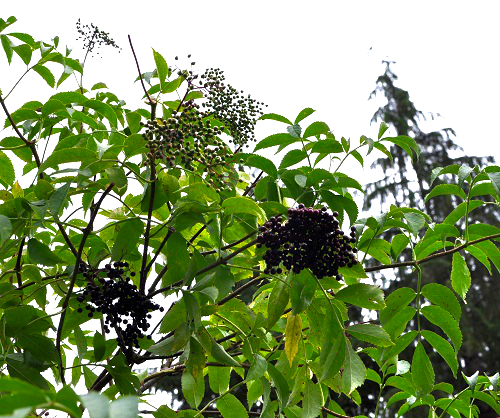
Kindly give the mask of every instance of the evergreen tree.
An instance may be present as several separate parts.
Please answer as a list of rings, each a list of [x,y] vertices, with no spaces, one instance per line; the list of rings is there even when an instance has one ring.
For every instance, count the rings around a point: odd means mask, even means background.
[[[436,197],[427,201],[425,197],[440,180],[434,181],[431,188],[431,176],[436,167],[445,167],[453,164],[472,167],[476,165],[483,166],[494,161],[494,157],[482,157],[466,156],[452,157],[452,152],[462,150],[451,138],[456,134],[450,127],[439,131],[425,132],[420,127],[420,123],[426,120],[426,115],[415,107],[407,91],[395,85],[398,78],[391,68],[392,61],[383,61],[386,70],[377,80],[375,90],[370,94],[370,99],[381,92],[386,98],[388,102],[376,111],[371,122],[383,121],[395,130],[398,136],[405,135],[414,138],[421,148],[420,158],[410,158],[401,148],[394,146],[390,149],[395,159],[380,158],[373,163],[372,168],[381,168],[384,175],[382,179],[367,185],[364,203],[364,210],[368,210],[374,203],[379,203],[388,208],[389,204],[419,208],[426,213],[438,224],[444,221],[446,217],[461,201],[459,197],[446,195]],[[465,374],[470,376],[478,370],[499,370],[500,360],[496,348],[500,343],[500,329],[498,322],[500,307],[495,298],[500,290],[499,272],[492,265],[490,273],[486,267],[469,256],[468,260],[474,286],[468,295],[461,322],[463,333],[463,347],[459,355],[459,364]],[[449,278],[452,265],[451,260],[442,258],[423,266],[423,277],[432,277],[435,282],[449,286]],[[393,280],[379,274],[375,277],[384,281],[384,287],[390,292],[401,287],[412,287],[417,276],[409,268],[400,268]],[[471,215],[469,223],[487,223],[498,224],[499,214],[496,206],[487,204],[478,207]],[[443,364],[441,369],[436,369],[436,382],[455,380],[447,366]],[[464,229],[464,217],[455,226],[460,230]],[[485,411],[481,416],[497,416]],[[411,254],[408,250],[404,257],[411,260]],[[389,232],[384,239],[391,239]],[[461,384],[459,377],[455,383]],[[430,114],[432,119],[437,115]]]

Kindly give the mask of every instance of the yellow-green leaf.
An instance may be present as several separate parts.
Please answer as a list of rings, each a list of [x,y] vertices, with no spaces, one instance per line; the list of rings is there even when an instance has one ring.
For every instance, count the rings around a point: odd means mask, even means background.
[[[302,327],[302,319],[300,315],[295,315],[291,314],[288,316],[285,334],[285,352],[287,356],[290,366],[291,366],[296,355],[298,351],[298,347],[301,339]]]

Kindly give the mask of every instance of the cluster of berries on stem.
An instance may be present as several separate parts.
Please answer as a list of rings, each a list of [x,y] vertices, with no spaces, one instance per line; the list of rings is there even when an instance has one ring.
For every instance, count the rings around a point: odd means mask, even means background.
[[[298,273],[308,267],[317,278],[329,277],[336,277],[338,281],[342,278],[337,269],[343,267],[351,267],[358,263],[355,254],[358,250],[352,246],[356,241],[356,229],[352,226],[349,236],[339,228],[338,212],[328,213],[325,207],[319,209],[307,208],[301,203],[296,209],[292,208],[288,210],[288,220],[285,224],[282,216],[271,217],[260,229],[260,233],[257,238],[257,247],[265,246],[267,250],[263,256],[266,265],[265,274],[279,274],[283,272],[282,265],[286,270]]]
[[[192,99],[184,102],[179,112],[173,112],[170,118],[162,119],[157,119],[141,124],[147,128],[142,137],[147,141],[146,147],[150,150],[147,155],[151,165],[158,159],[162,161],[169,167],[173,167],[178,164],[191,171],[195,170],[206,174],[206,181],[208,185],[217,189],[226,187],[229,174],[225,171],[228,159],[233,153],[218,136],[224,131],[224,127],[213,126],[210,120],[204,117],[203,113],[199,111],[199,106]]]
[[[135,272],[126,271],[130,265],[126,262],[117,261],[112,264],[106,264],[104,269],[91,270],[86,264],[82,263],[80,267],[83,276],[87,279],[88,283],[81,295],[77,296],[77,301],[81,304],[85,304],[84,308],[79,307],[78,312],[82,313],[86,310],[89,317],[93,317],[96,312],[102,313],[105,319],[104,332],[110,334],[110,328],[114,329],[117,335],[117,342],[122,348],[139,347],[139,338],[143,338],[150,325],[147,320],[151,318],[151,311],[159,310],[163,311],[162,307],[155,303],[140,292],[129,276],[135,276]]]
[[[83,49],[87,50],[89,54],[92,53],[95,47],[99,47],[103,45],[110,46],[119,50],[122,50],[116,43],[109,35],[110,34],[101,30],[95,25],[91,23],[90,25],[82,25],[81,21],[79,18],[76,24],[77,33],[78,32],[80,36],[76,39],[82,39],[84,43]]]
[[[207,100],[202,104],[208,114],[214,115],[214,117],[224,123],[228,130],[233,142],[241,147],[251,141],[255,141],[255,125],[258,119],[263,113],[263,107],[264,103],[256,101],[249,94],[245,96],[243,90],[239,91],[225,82],[224,72],[219,69],[210,68],[204,72],[201,76],[200,86],[204,92]]]

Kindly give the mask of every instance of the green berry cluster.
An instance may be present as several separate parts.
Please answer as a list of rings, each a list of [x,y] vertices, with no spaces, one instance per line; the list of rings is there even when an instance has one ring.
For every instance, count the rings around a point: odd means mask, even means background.
[[[225,82],[225,77],[223,71],[219,69],[210,68],[201,75],[200,87],[205,94],[206,100],[202,105],[206,111],[207,114],[212,115],[226,126],[227,132],[232,138],[230,141],[241,147],[251,141],[256,141],[254,132],[256,123],[258,119],[263,113],[263,107],[264,103],[256,101],[249,95],[244,95],[242,90],[239,91]]]
[[[187,100],[178,111],[174,111],[170,118],[150,120],[141,124],[147,128],[142,137],[147,141],[146,146],[149,150],[147,156],[150,164],[154,164],[157,160],[161,160],[166,166],[171,168],[179,165],[190,171],[196,171],[205,175],[205,180],[209,186],[214,187],[219,190],[227,186],[228,172],[228,162],[232,152],[219,137],[224,131],[224,127],[212,126],[211,121],[199,110],[200,106],[192,100]]]

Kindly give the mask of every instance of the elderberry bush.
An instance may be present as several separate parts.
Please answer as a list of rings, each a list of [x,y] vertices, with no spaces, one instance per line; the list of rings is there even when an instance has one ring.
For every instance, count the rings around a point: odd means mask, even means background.
[[[103,313],[105,325],[104,329],[105,333],[110,333],[110,327],[116,331],[118,344],[123,348],[139,347],[139,338],[143,338],[150,325],[147,320],[151,318],[151,312],[157,310],[164,311],[161,307],[139,291],[137,286],[133,284],[130,277],[126,275],[129,264],[125,262],[114,262],[113,265],[107,263],[104,268],[92,271],[83,263],[80,269],[88,283],[82,294],[77,297],[77,301],[86,305],[77,309],[82,314],[86,309],[88,317],[93,317],[95,312]],[[135,276],[135,272],[129,272],[130,276]],[[148,334],[147,338],[151,338]]]
[[[325,207],[319,209],[307,208],[301,203],[297,209],[292,208],[288,210],[288,221],[283,223],[283,216],[271,217],[260,229],[260,233],[257,238],[257,247],[265,246],[267,250],[263,256],[266,265],[265,274],[279,274],[283,272],[282,265],[286,270],[298,273],[307,267],[320,279],[326,276],[335,277],[339,280],[343,277],[337,272],[340,267],[351,267],[358,263],[355,254],[358,250],[352,246],[356,241],[356,229],[352,226],[349,236],[339,228],[338,212],[328,213]]]

